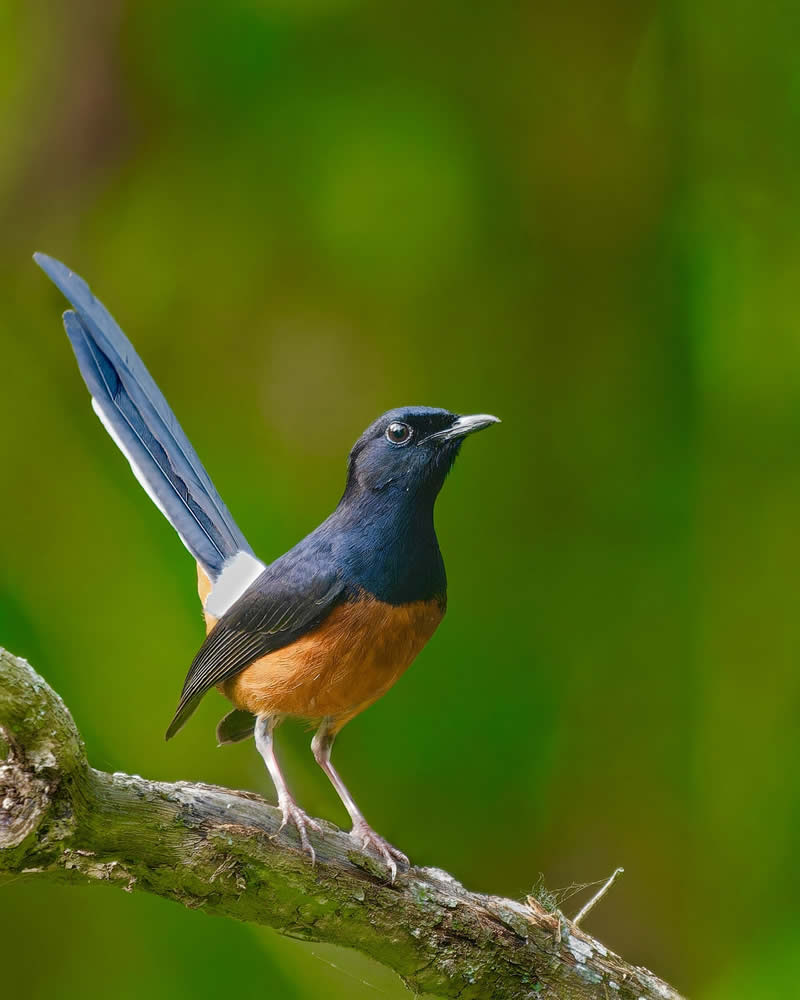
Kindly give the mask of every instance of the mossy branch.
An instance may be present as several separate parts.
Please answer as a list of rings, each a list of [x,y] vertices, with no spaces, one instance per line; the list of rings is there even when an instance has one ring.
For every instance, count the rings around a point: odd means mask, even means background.
[[[676,992],[645,969],[630,966],[560,914],[549,912],[532,900],[527,903],[471,893],[443,871],[424,867],[400,873],[392,886],[382,862],[359,853],[348,835],[327,823],[323,838],[315,838],[316,867],[298,850],[295,835],[287,829],[274,838],[280,822],[279,811],[258,796],[202,784],[153,782],[134,775],[104,773],[89,767],[81,738],[62,700],[26,662],[0,649],[0,864],[0,883],[23,876],[72,883],[106,883],[130,891],[147,891],[206,912],[270,926],[284,935],[354,947],[397,971],[413,992],[449,997],[501,1000],[532,998],[681,1000]]]

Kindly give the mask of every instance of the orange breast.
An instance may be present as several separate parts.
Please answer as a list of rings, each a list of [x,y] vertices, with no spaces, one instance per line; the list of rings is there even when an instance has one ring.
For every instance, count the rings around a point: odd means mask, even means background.
[[[335,731],[387,691],[405,671],[436,629],[443,616],[443,606],[437,601],[422,601],[400,606],[385,603],[365,594],[361,600],[337,606],[323,623],[289,646],[275,651],[259,659],[219,687],[237,708],[257,714],[283,714],[312,719],[328,716],[333,718]]]

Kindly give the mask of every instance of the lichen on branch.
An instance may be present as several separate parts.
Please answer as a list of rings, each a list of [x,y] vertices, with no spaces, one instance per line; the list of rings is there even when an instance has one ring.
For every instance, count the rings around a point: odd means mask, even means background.
[[[629,965],[558,912],[550,912],[531,898],[524,902],[471,893],[444,871],[423,867],[400,872],[394,885],[383,862],[360,852],[347,834],[323,820],[324,836],[313,839],[318,862],[313,867],[289,828],[279,832],[280,812],[257,795],[189,782],[166,783],[91,769],[80,736],[62,700],[26,662],[0,649],[0,883],[21,876],[70,883],[103,883],[131,891],[147,891],[206,912],[269,926],[286,935],[354,947],[395,970],[413,992],[470,1000],[528,1000],[550,998],[577,1000],[680,1000],[678,993],[647,970]]]

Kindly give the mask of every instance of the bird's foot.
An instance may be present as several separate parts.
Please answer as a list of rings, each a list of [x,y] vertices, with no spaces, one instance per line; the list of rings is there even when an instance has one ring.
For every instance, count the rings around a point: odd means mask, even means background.
[[[282,815],[282,821],[277,832],[272,836],[274,840],[288,824],[294,825],[298,833],[302,850],[309,855],[313,866],[315,864],[316,856],[314,849],[310,842],[308,835],[308,829],[321,835],[325,834],[322,827],[316,820],[308,816],[293,800],[289,799],[279,803]]]
[[[396,878],[398,861],[406,867],[411,867],[408,857],[389,843],[375,832],[364,820],[354,822],[350,835],[354,839],[361,849],[369,848],[379,855],[389,868],[391,875],[391,882],[394,883]]]

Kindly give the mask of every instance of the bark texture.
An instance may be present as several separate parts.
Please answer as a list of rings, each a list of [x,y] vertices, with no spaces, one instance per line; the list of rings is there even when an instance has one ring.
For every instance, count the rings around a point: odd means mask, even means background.
[[[287,935],[357,948],[395,970],[413,991],[447,997],[517,1000],[532,998],[681,1000],[676,992],[646,969],[631,966],[562,916],[536,904],[471,893],[445,872],[427,867],[399,873],[393,886],[383,863],[358,851],[346,833],[323,821],[325,836],[312,838],[317,854],[316,867],[300,852],[294,831],[284,830],[276,837],[281,814],[257,795],[201,784],[152,782],[136,776],[98,771],[88,765],[83,743],[62,700],[26,662],[0,649],[0,883],[23,876],[72,883],[102,882],[130,891],[147,891],[206,912],[270,926]]]

